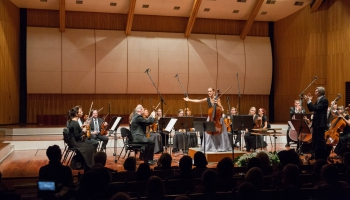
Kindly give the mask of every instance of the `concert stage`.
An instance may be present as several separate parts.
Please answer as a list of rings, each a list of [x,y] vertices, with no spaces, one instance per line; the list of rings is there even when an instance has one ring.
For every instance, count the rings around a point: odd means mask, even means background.
[[[219,162],[222,158],[227,157],[233,158],[232,157],[232,151],[226,151],[224,152],[204,152],[206,153],[206,157],[208,162]],[[201,151],[201,148],[189,148],[188,155],[192,157],[193,158],[195,153],[198,151]],[[234,158],[235,158],[242,155],[246,153],[246,152],[238,150],[234,150]]]

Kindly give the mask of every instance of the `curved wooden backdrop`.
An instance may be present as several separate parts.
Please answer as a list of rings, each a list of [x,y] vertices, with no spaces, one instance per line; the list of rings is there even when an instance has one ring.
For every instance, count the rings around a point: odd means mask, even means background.
[[[151,80],[158,87],[160,92],[164,94],[179,94],[184,93],[175,77],[176,73],[186,92],[194,94],[201,94],[210,87],[225,89],[232,85],[232,90],[227,91],[228,94],[238,94],[236,73],[240,75],[241,94],[253,94],[266,95],[270,93],[272,77],[272,57],[270,41],[268,37],[248,37],[243,41],[237,36],[227,36],[203,34],[192,34],[190,38],[184,38],[183,34],[177,33],[142,32],[133,32],[131,36],[126,37],[123,31],[79,29],[66,29],[65,33],[61,33],[55,28],[47,28],[27,27],[27,83],[28,93],[98,94],[152,94],[156,93]],[[148,74],[144,74],[146,69],[151,69]]]

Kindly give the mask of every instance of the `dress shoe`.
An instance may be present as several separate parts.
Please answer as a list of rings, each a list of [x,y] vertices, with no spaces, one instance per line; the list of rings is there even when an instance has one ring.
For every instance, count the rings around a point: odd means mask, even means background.
[[[234,147],[238,148],[239,147],[240,147],[237,143],[233,145],[235,146]]]
[[[288,143],[284,146],[286,147],[290,147],[290,144]]]
[[[172,152],[175,153],[179,151],[178,149],[173,149]]]

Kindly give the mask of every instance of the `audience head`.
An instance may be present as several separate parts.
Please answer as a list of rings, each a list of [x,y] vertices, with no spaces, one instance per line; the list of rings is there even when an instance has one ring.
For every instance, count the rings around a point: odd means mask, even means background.
[[[299,165],[300,161],[299,156],[294,150],[295,149],[290,149],[292,150],[285,150],[278,152],[278,156],[280,161],[280,166],[282,169],[288,164],[292,164]]]
[[[110,199],[113,200],[131,200],[130,196],[127,194],[123,192],[120,192],[116,194]]]
[[[111,181],[111,175],[108,169],[104,168],[101,164],[97,164],[99,165],[96,165],[87,172],[82,175],[80,182],[79,190],[80,195],[80,199],[98,199],[99,197],[109,185]]]
[[[145,196],[150,199],[154,199],[165,196],[165,191],[163,182],[159,177],[155,176],[151,176],[148,181],[147,184],[145,193],[147,194]]]
[[[346,152],[348,153],[343,154],[343,162],[345,166],[347,171],[350,172],[350,152]]]
[[[216,170],[217,170],[217,174],[218,178],[232,178],[233,176],[233,162],[231,158],[227,157],[225,157],[218,162]]]
[[[323,159],[319,159],[315,161],[313,169],[313,174],[320,174],[321,172],[322,167],[327,164],[329,163],[325,160]]]
[[[126,171],[136,171],[136,158],[134,157],[127,157],[129,158],[125,159],[123,166]]]
[[[172,159],[171,155],[168,153],[163,153],[160,157],[158,161],[159,164],[163,170],[166,169],[171,169],[171,165]]]
[[[191,171],[192,167],[192,158],[189,156],[186,155],[182,157],[179,162],[179,167],[182,172],[187,172]]]
[[[270,164],[270,160],[268,154],[262,151],[261,151],[257,154],[256,158],[258,158],[260,160],[263,167],[266,166],[270,166],[271,162]]]
[[[282,182],[284,186],[290,185],[299,186],[299,169],[297,165],[293,164],[288,164],[284,167],[283,172]]]
[[[217,176],[215,171],[211,169],[208,169],[204,171],[202,175],[202,179],[204,188],[204,193],[215,193],[216,191],[216,184]]]
[[[261,159],[259,159],[256,157],[251,157],[253,158],[249,159],[247,166],[247,168],[248,170],[254,167],[258,167],[258,168],[262,169],[262,164],[260,160]]]
[[[194,155],[194,166],[196,166],[196,168],[206,168],[206,166],[208,163],[205,156],[203,152],[199,151],[197,151]]]
[[[323,166],[321,170],[321,177],[324,182],[330,185],[334,185],[334,184],[338,183],[338,170],[335,166],[330,164],[327,164]]]
[[[260,190],[262,186],[263,180],[263,174],[261,169],[257,167],[252,167],[254,168],[249,169],[245,176],[245,182],[248,182],[254,185],[257,190]]]
[[[94,160],[95,164],[99,164],[98,163],[102,165],[103,166],[105,166],[107,160],[107,156],[105,152],[97,152],[94,156]]]
[[[49,146],[46,152],[46,154],[50,161],[58,161],[58,163],[61,159],[61,150],[58,145],[52,145],[54,146]]]
[[[138,168],[137,171],[137,181],[147,181],[151,175],[151,170],[149,165],[147,164],[149,163],[141,163]]]
[[[257,192],[254,185],[253,184],[248,182],[243,182],[239,187],[237,193],[237,199],[240,200],[256,200],[256,194]]]

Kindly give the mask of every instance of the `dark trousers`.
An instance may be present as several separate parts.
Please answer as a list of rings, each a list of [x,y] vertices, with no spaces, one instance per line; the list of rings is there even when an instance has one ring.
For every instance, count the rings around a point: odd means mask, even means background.
[[[141,157],[144,161],[153,160],[154,152],[155,142],[151,139],[148,138],[144,135],[133,135],[133,143],[148,144],[146,145],[145,145],[143,149],[140,150],[143,151],[143,157]]]
[[[249,151],[252,149],[254,149],[255,151],[255,149],[263,147],[263,136],[256,136],[251,134],[251,132],[246,132],[244,136],[245,141],[246,145],[246,150]]]
[[[346,147],[348,141],[350,141],[350,134],[344,134],[346,135],[342,135],[339,137],[339,141],[334,151],[337,155],[342,156],[341,153],[342,153],[342,149]]]
[[[109,139],[107,138],[109,137],[99,134],[91,134],[91,139],[95,140],[98,139],[102,141],[102,144],[101,149],[106,149],[106,145],[107,145]]]
[[[322,152],[327,151],[326,145],[326,141],[324,137],[324,135],[326,127],[323,127],[319,128],[313,128],[312,139],[312,143],[311,148],[313,153],[318,152]]]
[[[289,138],[289,133],[290,129],[291,129],[289,125],[288,124],[287,134],[286,135],[287,143],[288,145],[291,141],[290,136]]]

